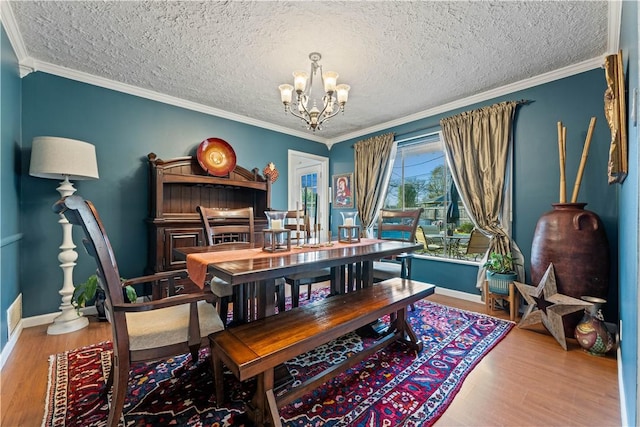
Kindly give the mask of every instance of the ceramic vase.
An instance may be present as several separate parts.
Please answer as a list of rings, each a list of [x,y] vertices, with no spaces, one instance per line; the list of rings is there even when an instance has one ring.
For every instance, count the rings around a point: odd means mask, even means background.
[[[509,295],[509,284],[517,279],[517,273],[497,273],[486,271],[486,276],[488,284],[488,290],[494,294]]]
[[[579,344],[587,352],[592,355],[602,356],[614,347],[614,339],[612,335],[606,327],[601,311],[601,306],[607,302],[603,299],[583,295],[582,299],[593,304],[585,309],[583,319],[577,324],[574,335]]]
[[[106,295],[103,289],[97,288],[95,296],[95,307],[97,311],[98,315],[97,316],[99,321],[106,321],[107,319],[105,307]]]
[[[601,298],[607,298],[609,284],[608,280],[610,267],[609,248],[606,234],[600,218],[594,213],[585,209],[586,203],[555,203],[552,211],[547,212],[540,217],[535,228],[531,254],[531,276],[532,284],[537,285],[543,276],[550,263],[553,263],[558,293],[576,298],[580,298],[585,295]],[[563,317],[565,336],[571,336],[581,317],[579,312]]]

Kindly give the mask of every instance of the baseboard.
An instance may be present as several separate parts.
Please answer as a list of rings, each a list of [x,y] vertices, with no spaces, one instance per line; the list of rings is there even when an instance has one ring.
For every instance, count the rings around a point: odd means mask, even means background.
[[[621,422],[621,426],[630,426],[636,424],[630,424],[627,415],[627,406],[625,390],[625,379],[623,375],[623,369],[621,361],[622,357],[620,345],[618,345],[617,350],[618,379],[619,389],[620,406]]]
[[[24,318],[19,321],[13,333],[4,347],[0,356],[0,371],[3,368],[6,361],[9,357],[23,329],[36,326],[53,323],[54,319],[61,313],[57,312],[56,313],[52,313]],[[94,305],[86,308],[81,309],[83,315],[97,315],[97,311]]]
[[[56,312],[57,313],[52,313],[35,316],[24,318],[22,320],[25,328],[37,326],[45,324],[51,324],[54,320],[60,313]],[[95,306],[91,306],[80,309],[83,315],[97,315],[97,311]]]
[[[0,355],[0,371],[2,370],[5,364],[13,350],[20,336],[24,326],[23,320],[20,320],[17,324],[13,332],[9,338]]]
[[[466,292],[459,291],[441,287],[436,287],[435,293],[441,295],[448,296],[456,298],[467,301],[474,302],[482,304],[483,302],[480,295],[474,294],[470,294]]]

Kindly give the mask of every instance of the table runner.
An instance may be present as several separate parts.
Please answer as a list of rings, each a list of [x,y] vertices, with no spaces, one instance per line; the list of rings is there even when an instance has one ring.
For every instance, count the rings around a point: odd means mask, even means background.
[[[293,248],[289,251],[271,252],[265,251],[261,248],[222,251],[192,254],[188,254],[186,260],[188,272],[191,280],[201,288],[204,288],[209,263],[210,264],[216,262],[234,261],[239,260],[261,258],[286,256],[309,252],[330,250],[339,247],[349,247],[370,245],[382,241],[377,239],[361,239],[361,242],[347,243],[341,243],[334,240],[332,246]]]

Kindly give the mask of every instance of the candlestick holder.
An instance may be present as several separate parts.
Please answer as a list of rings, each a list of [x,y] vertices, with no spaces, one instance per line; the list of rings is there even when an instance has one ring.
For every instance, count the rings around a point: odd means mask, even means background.
[[[356,225],[357,211],[345,211],[341,213],[343,221],[343,225],[338,226],[339,242],[344,243],[349,243],[360,242],[360,226]]]
[[[287,229],[266,229],[262,231],[264,235],[263,244],[263,251],[271,252],[286,251],[291,251],[291,230]]]
[[[287,212],[285,211],[278,211],[275,210],[271,211],[264,211],[267,218],[267,230],[282,230],[286,229],[285,224]],[[269,233],[264,235],[265,240],[265,244],[268,244],[270,246],[282,246],[286,244],[285,240],[286,236],[281,233]],[[276,239],[273,243],[271,239]]]

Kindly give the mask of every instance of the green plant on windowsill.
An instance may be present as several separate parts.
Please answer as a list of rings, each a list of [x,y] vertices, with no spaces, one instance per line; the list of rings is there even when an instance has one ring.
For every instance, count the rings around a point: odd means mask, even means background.
[[[102,311],[98,305],[102,294],[102,303],[104,300],[104,291],[100,288],[97,275],[94,274],[88,277],[86,281],[75,286],[74,292],[72,298],[72,302],[79,315],[81,308],[85,307],[87,302],[96,298],[96,307],[98,310],[99,318],[106,318],[104,315],[104,309],[102,305]],[[132,303],[136,301],[137,297],[135,289],[131,286],[126,286],[124,289],[127,299]]]
[[[500,274],[514,274],[515,272],[513,261],[511,254],[509,253],[505,255],[496,252],[492,252],[489,256],[487,260],[484,265],[488,272]]]

